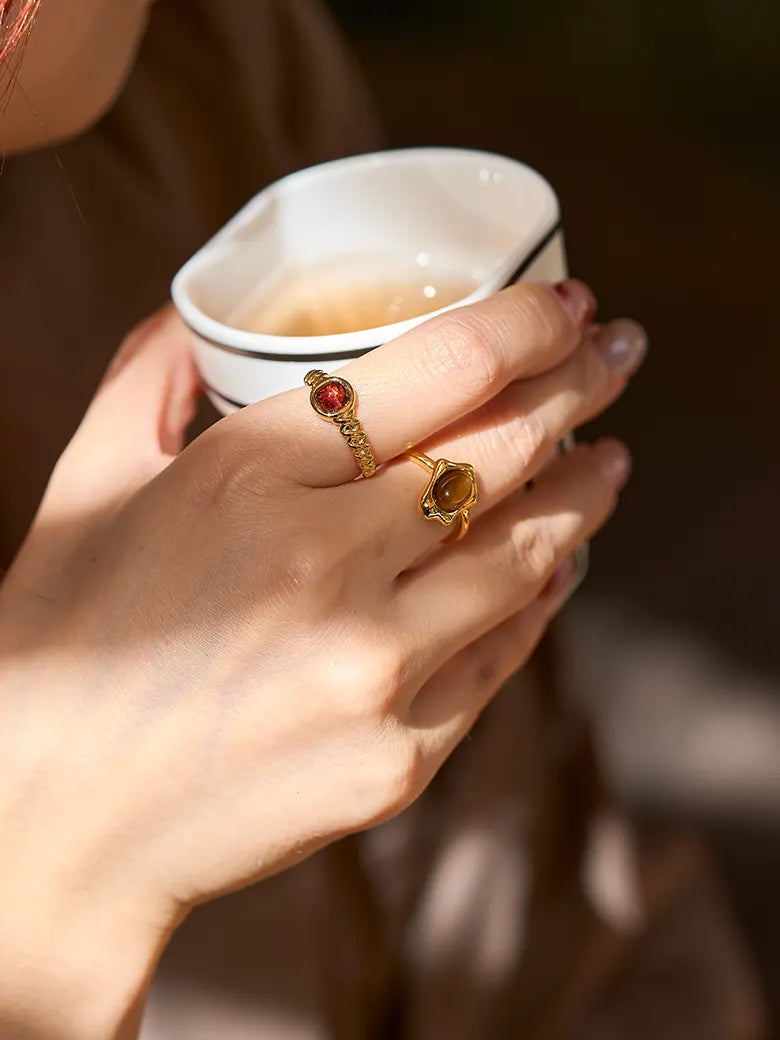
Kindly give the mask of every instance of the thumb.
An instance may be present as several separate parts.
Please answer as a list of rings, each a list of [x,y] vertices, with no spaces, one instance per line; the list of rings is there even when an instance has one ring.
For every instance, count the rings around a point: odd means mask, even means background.
[[[78,548],[91,540],[97,529],[141,487],[159,473],[182,448],[187,427],[194,414],[201,384],[188,348],[186,330],[172,307],[167,305],[128,335],[107,371],[80,426],[55,467],[36,519],[14,567],[17,574],[23,573],[25,584],[34,588],[58,586],[78,554]]]
[[[116,448],[132,446],[171,457],[181,451],[187,426],[193,417],[200,390],[200,381],[188,347],[187,331],[172,305],[167,305],[138,326],[126,338],[108,368],[82,425],[90,438],[101,430],[108,435]]]
[[[55,470],[47,498],[56,498],[60,488],[71,502],[76,488],[82,488],[88,499],[126,497],[158,473],[182,448],[187,426],[193,417],[200,389],[200,381],[188,348],[186,330],[172,306],[166,306],[139,326],[126,338],[108,369],[81,424]]]

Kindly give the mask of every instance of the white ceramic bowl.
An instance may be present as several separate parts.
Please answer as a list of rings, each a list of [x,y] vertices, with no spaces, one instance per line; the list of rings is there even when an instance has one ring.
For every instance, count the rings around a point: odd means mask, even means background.
[[[261,191],[181,268],[172,284],[173,301],[191,332],[195,357],[212,402],[223,413],[302,384],[304,373],[316,366],[332,371],[347,361],[392,339],[427,318],[430,314],[389,325],[336,335],[289,337],[250,332],[230,325],[231,318],[248,296],[272,291],[281,278],[293,270],[369,256],[402,272],[426,262],[478,285],[474,291],[450,307],[475,301],[520,278],[555,282],[567,274],[557,200],[548,182],[530,167],[503,156],[464,149],[422,148],[377,153],[339,160],[294,173]]]

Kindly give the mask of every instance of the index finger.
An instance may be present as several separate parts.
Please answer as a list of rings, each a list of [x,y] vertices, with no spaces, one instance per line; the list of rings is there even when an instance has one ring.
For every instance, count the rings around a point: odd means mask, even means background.
[[[570,280],[555,286],[527,283],[512,286],[483,301],[436,316],[407,333],[343,367],[338,373],[352,383],[358,398],[357,413],[372,446],[378,464],[390,460],[488,401],[513,380],[531,377],[556,366],[576,347],[584,328],[595,316],[595,297],[582,282]],[[284,434],[284,459],[296,477],[311,486],[333,486],[353,479],[358,473],[356,462],[335,429],[330,429],[308,404],[309,389],[305,387],[266,401],[260,406],[246,408],[236,420],[250,427],[257,417],[266,432],[276,419]]]

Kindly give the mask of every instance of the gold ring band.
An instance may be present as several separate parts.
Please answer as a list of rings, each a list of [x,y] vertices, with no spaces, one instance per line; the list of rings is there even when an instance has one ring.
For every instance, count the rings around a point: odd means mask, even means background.
[[[478,492],[474,468],[469,463],[454,463],[442,458],[435,461],[421,452],[407,451],[403,456],[425,468],[430,476],[419,500],[418,507],[420,514],[426,519],[435,520],[446,526],[453,526],[453,530],[444,541],[450,542],[457,541],[468,532],[470,521],[469,509],[478,501]]]
[[[338,426],[359,466],[364,479],[372,477],[376,471],[376,464],[373,453],[362,425],[355,413],[357,405],[357,395],[351,384],[341,377],[330,376],[321,370],[312,370],[305,375],[304,382],[311,388],[310,403],[317,414]]]

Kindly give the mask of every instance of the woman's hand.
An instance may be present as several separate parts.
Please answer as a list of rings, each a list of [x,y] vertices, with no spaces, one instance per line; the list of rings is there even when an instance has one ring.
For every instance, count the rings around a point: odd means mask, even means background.
[[[580,448],[556,459],[555,446],[564,433],[605,408],[623,389],[645,350],[642,329],[628,321],[590,327],[595,305],[584,285],[514,287],[481,304],[439,317],[349,365],[342,371],[359,393],[359,416],[383,465],[371,481],[355,480],[357,466],[337,430],[310,409],[306,387],[255,405],[215,425],[178,455],[198,388],[182,330],[169,312],[152,319],[129,339],[59,464],[28,540],[2,588],[0,638],[0,838],[2,891],[17,894],[12,906],[0,907],[0,992],[15,994],[7,1008],[27,1007],[25,965],[63,991],[79,1027],[57,1033],[45,999],[36,999],[42,1036],[105,1036],[141,991],[154,958],[173,926],[193,904],[287,867],[336,837],[380,822],[407,806],[420,793],[503,681],[526,660],[572,583],[571,552],[605,522],[630,469],[627,453],[616,441]],[[473,462],[481,489],[471,528],[463,542],[439,547],[447,531],[420,518],[416,506],[426,474],[399,455],[413,445],[433,456]],[[0,997],[0,1023],[25,1019],[8,1010]],[[51,945],[64,942],[71,947],[67,967]]]

